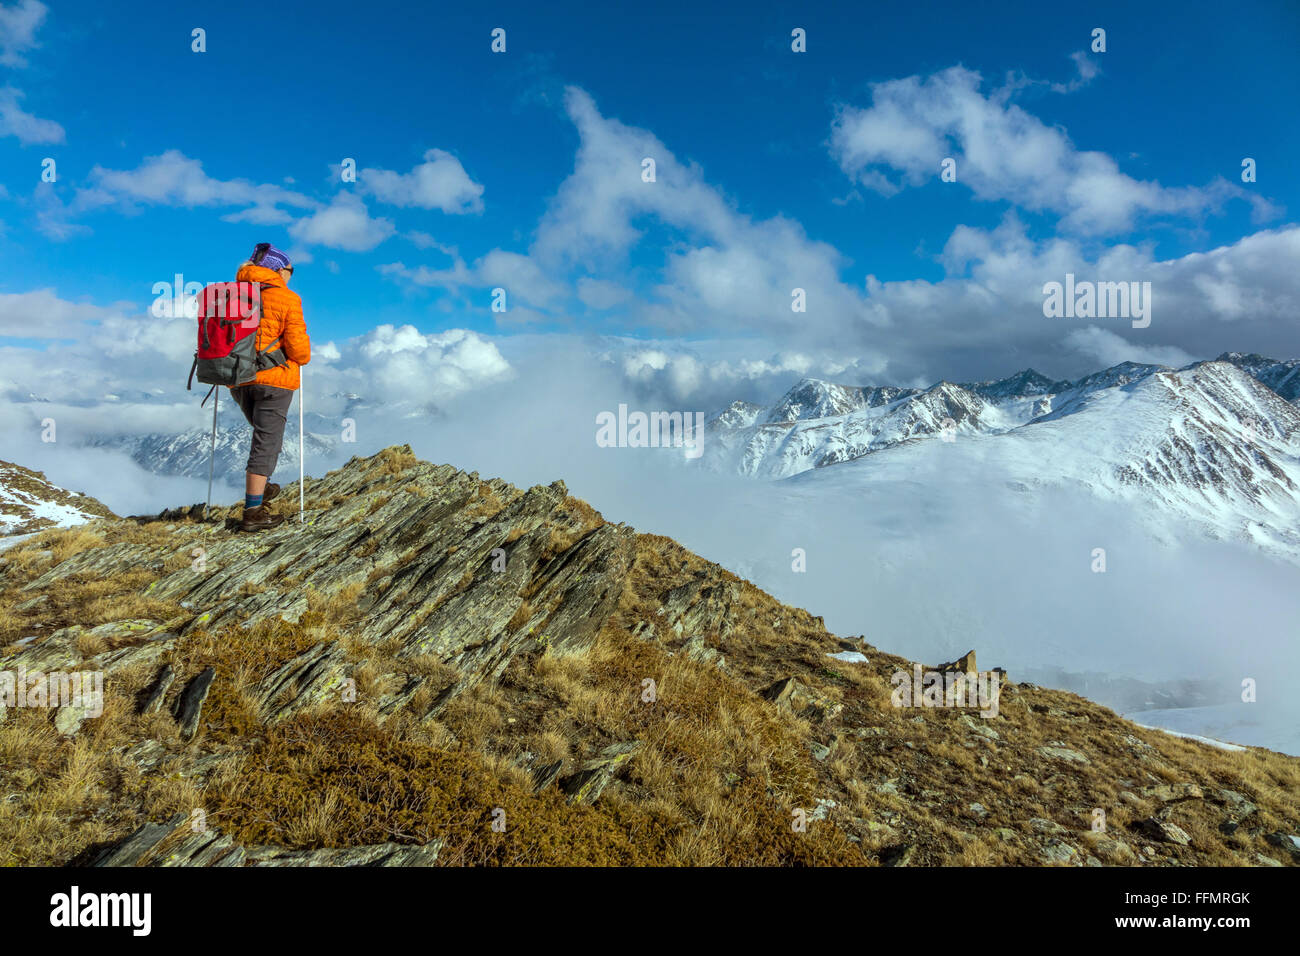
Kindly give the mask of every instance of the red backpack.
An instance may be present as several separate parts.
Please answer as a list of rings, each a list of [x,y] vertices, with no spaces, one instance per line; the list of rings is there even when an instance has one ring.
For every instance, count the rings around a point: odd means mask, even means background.
[[[198,346],[186,390],[191,389],[196,373],[200,383],[216,386],[238,386],[252,382],[259,371],[284,364],[288,361],[276,338],[266,350],[256,350],[257,334],[262,318],[262,293],[271,283],[227,282],[207,285],[198,296]]]

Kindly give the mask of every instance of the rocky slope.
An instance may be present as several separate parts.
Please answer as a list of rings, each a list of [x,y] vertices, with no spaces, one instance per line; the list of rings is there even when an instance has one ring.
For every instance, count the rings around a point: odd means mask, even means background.
[[[0,459],[0,536],[28,534],[48,528],[74,525],[98,516],[111,516],[112,512],[98,500],[83,494],[66,490],[49,482],[44,474]]]
[[[788,606],[669,540],[610,523],[558,483],[527,489],[415,460],[408,448],[392,448],[307,483],[308,520],[251,537],[230,530],[237,507],[200,522],[201,508],[47,532],[0,556],[0,672],[94,670],[104,673],[104,709],[9,706],[0,720],[0,842],[6,862],[147,865],[767,864],[1294,865],[1300,855],[1300,760],[1253,748],[1232,752],[1142,729],[1074,695],[1001,678],[997,717],[958,707],[895,707],[892,682],[913,663],[826,631],[821,619]],[[973,653],[948,671],[975,667]]]

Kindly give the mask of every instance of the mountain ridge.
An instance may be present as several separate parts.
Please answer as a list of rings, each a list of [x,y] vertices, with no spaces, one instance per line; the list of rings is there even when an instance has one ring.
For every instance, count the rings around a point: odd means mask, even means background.
[[[1152,512],[1189,522],[1214,536],[1238,538],[1300,562],[1300,408],[1231,361],[1210,361],[1176,369],[1127,362],[1082,378],[1059,391],[1040,391],[1044,377],[1023,372],[995,382],[971,386],[942,382],[873,409],[860,406],[837,416],[766,424],[761,406],[747,411],[746,416],[710,419],[705,466],[754,478],[780,479],[880,460],[877,456],[904,456],[915,443],[988,441],[987,452],[1004,463],[1014,481],[1025,484],[1019,471],[1031,470],[1034,483],[1077,484],[1102,497],[1133,498],[1136,492]],[[1008,381],[1026,384],[1029,393],[1015,395],[1002,386]]]
[[[196,522],[186,509],[47,532],[0,556],[1,668],[54,671],[90,666],[105,672],[104,714],[11,708],[0,726],[13,761],[0,778],[18,797],[0,806],[0,833],[22,862],[207,865],[548,863],[763,864],[1291,865],[1290,837],[1300,833],[1300,760],[1253,748],[1230,752],[1135,726],[1087,700],[984,671],[1002,692],[996,717],[963,707],[896,707],[894,684],[920,664],[827,632],[821,618],[789,606],[668,539],[609,522],[559,482],[526,489],[416,459],[408,447],[392,447],[307,483],[308,518],[253,537],[227,531],[238,505]],[[51,772],[77,746],[105,783],[82,791]],[[210,823],[201,830],[182,824],[199,808]],[[1093,829],[1098,805],[1109,820],[1104,833]],[[975,668],[973,652],[947,669]]]

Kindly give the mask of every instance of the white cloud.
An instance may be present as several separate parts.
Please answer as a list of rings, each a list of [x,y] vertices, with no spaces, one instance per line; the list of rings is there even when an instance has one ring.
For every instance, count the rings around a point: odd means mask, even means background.
[[[222,221],[230,223],[239,223],[244,222],[256,225],[284,225],[294,221],[294,217],[287,211],[274,206],[266,205],[255,205],[235,213],[228,214],[221,217]]]
[[[883,369],[885,363],[830,350],[796,351],[775,348],[761,358],[753,358],[771,345],[757,340],[726,341],[720,340],[699,341],[688,344],[673,340],[644,342],[628,339],[614,339],[608,348],[595,354],[600,364],[617,372],[620,381],[646,401],[688,405],[709,413],[739,399],[768,403],[795,381],[808,376],[848,382],[870,382]]]
[[[84,323],[104,319],[114,314],[113,310],[85,303],[75,303],[60,299],[53,289],[47,288],[20,293],[0,294],[0,336],[36,339],[65,338],[80,334],[84,329]]]
[[[1128,361],[1146,364],[1155,364],[1178,368],[1195,361],[1195,357],[1175,346],[1149,346],[1128,341],[1112,331],[1094,326],[1090,326],[1069,332],[1065,338],[1065,344],[1087,357],[1090,362],[1099,368],[1111,367]]]
[[[402,234],[402,237],[420,249],[435,248],[449,255],[455,255],[456,251],[454,247],[441,243],[433,236],[426,232],[418,230],[412,230]]]
[[[33,192],[33,202],[36,212],[36,229],[46,237],[59,242],[66,240],[76,235],[91,233],[89,227],[71,222],[71,211],[59,195],[59,185],[55,183],[39,182]]]
[[[1067,84],[1053,84],[1053,89],[1059,92],[1070,92],[1090,82],[1100,74],[1100,67],[1095,59],[1090,58],[1085,51],[1077,51],[1069,57],[1075,65],[1078,75],[1077,79]]]
[[[320,204],[307,196],[269,184],[256,184],[245,179],[221,180],[208,176],[200,162],[172,148],[159,155],[148,157],[135,170],[112,170],[96,165],[90,173],[91,186],[78,192],[76,204],[79,209],[94,209],[113,205],[129,210],[137,203],[188,208],[207,206],[252,206],[231,221],[261,222],[279,204],[305,209],[314,209]]]
[[[0,5],[0,66],[23,67],[27,62],[23,54],[38,46],[35,37],[46,16],[48,8],[38,0],[19,0],[12,6]]]
[[[458,328],[435,334],[422,333],[412,326],[382,325],[340,347],[338,379],[348,390],[381,401],[411,401],[419,403],[441,403],[459,394],[503,380],[509,375],[511,368],[494,343],[474,332]]]
[[[1081,50],[1071,54],[1069,58],[1074,66],[1076,77],[1066,82],[1059,82],[1033,78],[1020,71],[1009,71],[1003,86],[996,91],[995,98],[1003,99],[1025,88],[1043,88],[1059,94],[1066,94],[1074,92],[1086,86],[1102,73],[1098,60],[1089,56],[1087,52]]]
[[[579,262],[591,268],[616,262],[643,234],[632,222],[643,215],[653,215],[663,223],[707,237],[722,239],[743,228],[744,222],[715,188],[708,185],[698,167],[681,163],[654,134],[602,116],[590,95],[575,86],[565,91],[565,108],[581,139],[573,173],[563,182],[539,229],[533,252],[546,262]],[[656,182],[648,183],[642,180],[642,161],[649,156],[656,162]]]
[[[564,294],[565,288],[549,276],[535,260],[527,256],[501,250],[493,250],[476,262],[474,270],[478,282],[491,287],[499,287],[506,290],[508,299],[517,299],[536,306],[545,306]]]
[[[708,182],[697,165],[681,159],[651,133],[602,115],[590,95],[574,86],[566,90],[565,107],[581,138],[573,172],[560,186],[538,228],[530,253],[551,276],[578,265],[590,275],[576,287],[579,298],[606,300],[612,285],[592,285],[596,281],[625,285],[628,252],[641,241],[648,221],[666,228],[669,239],[658,284],[630,302],[626,322],[678,333],[743,331],[748,334],[787,334],[816,339],[848,334],[871,320],[860,291],[839,280],[847,261],[833,246],[810,238],[798,222],[782,216],[757,221],[739,211],[723,193]],[[807,311],[793,312],[794,289],[804,289]],[[655,160],[655,182],[642,180],[644,158]]]
[[[624,284],[627,253],[643,236],[639,223],[651,217],[674,232],[660,282],[650,294],[630,299],[626,322],[679,332],[729,330],[805,332],[810,326],[824,333],[869,319],[862,311],[860,294],[838,280],[844,260],[832,246],[810,239],[798,223],[782,217],[756,222],[736,210],[695,165],[681,161],[651,133],[602,116],[589,94],[572,86],[566,90],[565,107],[581,138],[573,172],[560,186],[539,226],[526,256],[496,249],[469,266],[457,255],[443,268],[392,263],[380,269],[384,274],[420,285],[449,288],[502,286],[539,311],[556,310],[571,297],[613,305]],[[804,288],[809,304],[807,313],[792,312],[792,291]],[[647,156],[656,161],[656,182],[642,180],[642,161]],[[581,281],[560,281],[577,265],[589,274]],[[512,307],[507,319],[522,318]]]
[[[151,433],[170,434],[202,423],[197,411],[199,393],[184,390],[195,346],[194,317],[165,308],[163,316],[123,304],[103,306],[61,300],[52,289],[0,295],[0,442],[10,433],[19,435],[47,414],[59,421],[60,441]],[[436,407],[464,393],[493,386],[511,376],[512,369],[495,342],[472,331],[457,329],[427,335],[410,326],[384,325],[344,342],[316,341],[310,374],[313,414],[340,413],[346,393],[361,395],[377,409],[396,403]],[[20,339],[44,339],[40,345],[24,344]]]
[[[220,180],[207,175],[201,162],[173,149],[147,158],[135,169],[115,170],[96,165],[89,174],[89,185],[77,190],[71,202],[64,203],[51,184],[43,183],[38,186],[36,197],[38,231],[57,241],[90,231],[89,227],[71,221],[77,215],[111,208],[128,213],[135,212],[140,204],[186,208],[232,206],[246,207],[221,217],[226,222],[245,222],[260,225],[281,225],[293,219],[280,205],[301,209],[316,209],[321,205],[310,197],[270,184],[257,184],[244,179]]]
[[[1118,244],[1091,255],[1080,244],[1060,238],[1036,243],[1014,216],[1008,215],[996,229],[985,231],[962,226],[955,230],[941,256],[949,275],[941,281],[908,280],[881,282],[869,276],[867,306],[881,321],[875,335],[862,340],[889,355],[891,373],[900,378],[937,375],[977,379],[1031,365],[1052,376],[1065,377],[1093,370],[1097,360],[1155,360],[1167,365],[1184,357],[1206,358],[1230,350],[1255,351],[1280,357],[1295,357],[1294,321],[1300,310],[1300,276],[1291,264],[1300,260],[1300,225],[1259,232],[1211,251],[1158,261],[1150,248]],[[1062,282],[1069,273],[1081,281],[1151,282],[1151,327],[1133,330],[1128,320],[1047,319],[1042,313],[1044,283]],[[998,356],[1002,370],[990,367],[991,356]],[[1092,324],[1108,334],[1085,331]]]
[[[1026,209],[1058,213],[1066,230],[1087,234],[1110,234],[1128,231],[1141,216],[1194,216],[1215,210],[1232,197],[1250,202],[1258,219],[1276,213],[1270,203],[1220,178],[1203,187],[1165,187],[1154,181],[1141,181],[1124,174],[1110,155],[1077,149],[1063,130],[1046,124],[1009,100],[1021,83],[1015,81],[986,95],[980,92],[982,76],[959,65],[924,77],[915,76],[873,84],[871,107],[842,106],[832,126],[831,153],[846,173],[866,186],[888,195],[907,185],[915,186],[938,179],[942,159],[955,158],[957,181],[983,200],[1007,200]],[[1096,73],[1085,57],[1077,62],[1083,82]]]
[[[628,302],[632,298],[633,292],[616,281],[595,279],[583,276],[577,283],[577,293],[581,301],[589,307],[598,310],[607,310]]]
[[[0,89],[0,137],[14,136],[23,144],[56,144],[65,142],[65,132],[62,126],[55,121],[39,118],[24,111],[19,104],[24,95],[20,90],[8,86]]]
[[[470,283],[473,277],[466,263],[457,255],[453,257],[453,263],[449,268],[437,269],[424,265],[409,267],[400,261],[380,265],[376,267],[379,273],[415,285],[429,287],[440,287],[454,289],[460,285]]]
[[[290,234],[300,242],[355,252],[369,251],[393,235],[396,230],[392,222],[385,218],[372,218],[362,200],[350,193],[340,192],[329,205],[298,221],[289,228]]]
[[[382,274],[399,278],[414,285],[443,288],[458,292],[464,287],[479,289],[503,288],[506,293],[507,313],[499,313],[501,319],[517,322],[545,317],[531,312],[526,315],[517,307],[520,303],[530,306],[544,308],[553,304],[567,293],[567,287],[554,279],[531,257],[498,249],[492,250],[469,266],[452,248],[439,246],[439,250],[453,257],[449,268],[435,269],[425,266],[410,268],[398,261],[377,267]]]
[[[153,431],[172,431],[183,418],[164,406],[185,404],[184,384],[195,348],[195,319],[182,315],[155,316],[127,304],[104,306],[64,301],[49,289],[0,296],[0,336],[52,339],[35,348],[10,344],[0,337],[0,376],[10,397],[20,401],[32,393],[49,402],[81,410],[67,412],[67,421],[81,420],[99,432],[127,433],[146,424]],[[118,408],[120,420],[115,422],[111,408],[96,413],[95,398],[109,395],[128,396]],[[29,419],[36,406],[5,403],[0,418]]]
[[[730,348],[655,344],[624,348],[615,362],[628,385],[699,400],[706,409],[758,384],[777,390],[799,375],[830,377],[851,384],[894,384],[991,378],[1031,365],[1056,377],[1072,377],[1119,356],[1174,361],[1235,349],[1293,356],[1295,315],[1300,308],[1300,227],[1261,232],[1207,253],[1158,262],[1151,247],[1117,245],[1102,251],[1068,237],[1035,241],[1013,214],[994,229],[955,228],[940,256],[945,279],[842,281],[848,263],[836,249],[807,235],[799,223],[781,216],[759,221],[742,213],[687,160],[680,159],[650,133],[601,115],[588,95],[570,87],[565,105],[581,139],[573,173],[561,184],[525,254],[496,248],[471,263],[423,232],[405,235],[447,257],[442,267],[395,262],[379,267],[381,274],[414,284],[473,292],[475,302],[487,303],[479,290],[502,286],[509,294],[508,323],[562,319],[574,298],[594,309],[619,310],[612,318],[630,327],[733,338]],[[245,207],[239,216],[301,200],[317,211],[289,228],[298,243],[365,251],[397,233],[391,221],[372,218],[362,198],[344,191],[326,207],[276,187],[214,180],[194,161],[173,150],[126,173],[99,170],[94,189],[110,203],[226,204]],[[357,395],[454,394],[512,368],[489,338],[432,338],[410,327],[389,327],[338,347],[337,374]],[[1042,285],[1069,274],[1100,281],[1151,281],[1154,297],[1152,328],[1132,331],[1125,322],[1051,320],[1042,316]],[[71,362],[70,379],[112,377],[96,365],[95,334],[77,348],[52,347],[41,359]],[[628,269],[629,254],[652,224],[662,264]],[[175,352],[187,370],[193,326],[177,325]],[[641,159],[656,158],[657,182],[643,182]],[[807,291],[807,312],[791,311],[793,288]],[[58,227],[58,197],[49,189],[51,229]],[[899,141],[900,156],[924,148],[914,144]],[[453,309],[453,297],[444,297],[439,307]]]
[[[471,179],[458,159],[449,152],[435,148],[424,153],[424,162],[405,174],[382,169],[362,169],[357,180],[363,190],[381,202],[400,207],[413,207],[425,209],[438,209],[449,214],[477,213],[483,210],[481,196],[485,188]]]
[[[501,285],[518,290],[528,306],[558,318],[571,294],[590,308],[610,307],[624,327],[656,328],[666,333],[728,335],[781,342],[813,355],[852,354],[843,374],[870,375],[870,384],[932,382],[941,377],[978,380],[1032,365],[1060,377],[1091,371],[1097,355],[1118,353],[1126,341],[1131,355],[1212,356],[1228,348],[1291,354],[1295,349],[1287,331],[1295,311],[1300,277],[1286,263],[1295,253],[1297,227],[1261,233],[1203,255],[1159,263],[1150,248],[1118,245],[1102,251],[1068,238],[1032,239],[1014,214],[992,230],[956,226],[940,257],[945,279],[847,282],[840,279],[848,264],[837,249],[809,237],[798,223],[783,216],[759,221],[740,213],[694,164],[681,160],[653,135],[602,115],[586,92],[569,87],[565,106],[580,135],[574,171],[559,187],[525,256],[497,251],[470,265],[453,252],[443,267],[394,263],[379,268],[383,274],[419,285],[454,289]],[[1169,201],[1170,191],[1124,178],[1103,155],[1077,153],[1060,132],[1000,100],[978,94],[978,75],[956,69],[925,82],[913,77],[899,87],[924,100],[937,83],[974,116],[987,116],[993,126],[968,135],[970,155],[984,156],[1008,128],[1045,169],[1098,175],[1097,190],[1120,189],[1115,210],[1156,195],[1155,205]],[[1098,281],[1152,281],[1155,294],[1153,328],[1105,327],[1114,337],[1067,339],[1081,324],[1042,316],[1042,285],[1070,274]],[[904,168],[942,146],[942,125],[912,116],[897,89],[878,98],[859,129],[904,127],[882,147]],[[662,268],[640,267],[631,276],[653,276],[648,290],[629,286],[628,258],[653,222]],[[671,373],[677,383],[716,380],[681,358]],[[990,182],[1025,159],[989,160]],[[807,312],[793,313],[791,291],[805,289]],[[642,181],[642,159],[656,160],[656,182]],[[1107,218],[1099,198],[1079,214]],[[1030,174],[1029,189],[1046,189],[1046,181]],[[1081,83],[1091,73],[1080,63]],[[619,304],[620,288],[632,294]]]

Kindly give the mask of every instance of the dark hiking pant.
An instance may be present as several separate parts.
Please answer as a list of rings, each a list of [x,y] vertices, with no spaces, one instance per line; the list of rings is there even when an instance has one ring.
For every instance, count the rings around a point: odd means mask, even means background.
[[[294,394],[292,390],[257,384],[250,384],[231,388],[231,394],[252,427],[253,433],[246,471],[253,474],[269,477],[273,474],[282,445],[287,416]]]

